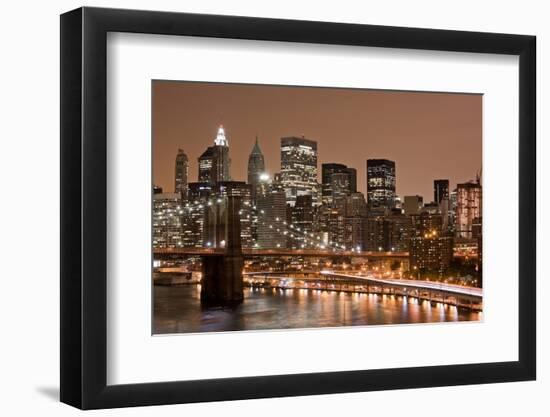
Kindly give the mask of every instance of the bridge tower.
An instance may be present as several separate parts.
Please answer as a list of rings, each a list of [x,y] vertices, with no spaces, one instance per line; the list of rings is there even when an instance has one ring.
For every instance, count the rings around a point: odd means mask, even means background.
[[[227,195],[226,200],[224,217],[225,227],[225,249],[223,254],[202,257],[202,270],[203,276],[201,290],[201,303],[207,306],[218,305],[222,306],[227,305],[235,305],[243,302],[243,277],[242,272],[244,264],[241,241],[240,213],[241,205],[241,196]]]

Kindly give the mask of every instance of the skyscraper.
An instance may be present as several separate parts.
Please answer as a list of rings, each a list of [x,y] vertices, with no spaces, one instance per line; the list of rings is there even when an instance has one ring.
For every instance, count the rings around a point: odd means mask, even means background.
[[[181,195],[177,193],[158,193],[153,195],[153,218],[152,220],[153,248],[174,248],[183,246],[183,225],[182,218],[183,210],[182,206]]]
[[[300,231],[296,234],[294,239],[290,238],[287,246],[290,248],[308,248],[313,246],[316,242],[311,235],[313,229],[314,217],[314,209],[312,205],[312,199],[311,195],[302,195],[297,197],[295,206],[291,210],[291,224],[293,227],[294,231]]]
[[[181,195],[183,199],[187,199],[188,189],[188,157],[182,149],[178,149],[175,166],[175,183],[174,192]]]
[[[351,168],[339,163],[324,163],[321,168],[322,174],[321,173],[322,181],[321,190],[322,198],[322,202],[326,204],[332,204],[332,174],[345,174],[349,177],[347,178],[349,194],[357,191],[357,172],[355,168]]]
[[[285,137],[281,139],[281,180],[286,196],[286,202],[292,206],[295,204],[297,195],[311,195],[314,206],[318,204],[317,162],[317,142],[303,137]]]
[[[345,215],[349,217],[366,217],[368,212],[367,207],[363,193],[358,192],[354,192],[346,197],[345,211]]]
[[[348,172],[350,185],[350,192],[352,193],[356,193],[357,191],[357,170],[354,168],[349,167],[345,169]]]
[[[434,200],[433,200],[436,204],[440,204],[443,200],[448,200],[449,198],[449,180],[445,179],[437,179],[439,180],[434,180]]]
[[[248,167],[247,174],[248,178],[248,183],[251,187],[251,197],[253,205],[256,205],[256,197],[258,185],[259,185],[260,177],[265,171],[265,164],[264,157],[259,146],[258,139],[256,136],[255,144],[249,156],[248,163]]]
[[[395,192],[396,177],[395,162],[387,159],[367,159],[367,197],[369,208],[373,209],[380,208],[390,209],[394,207],[396,195]]]
[[[322,184],[321,188],[322,198],[322,202],[326,204],[332,204],[332,192],[331,188],[332,174],[346,171],[347,167],[346,165],[337,163],[323,163],[321,167],[321,180]]]
[[[286,216],[287,212],[285,191],[274,181],[272,183],[266,175],[260,179],[257,195],[257,241],[256,247],[263,248],[285,248],[287,238],[286,234],[287,228]]]
[[[340,172],[331,174],[331,198],[332,206],[344,206],[346,198],[350,193],[350,177],[348,172]]]
[[[229,157],[229,145],[225,136],[225,132],[222,125],[218,130],[214,145],[207,148],[199,158],[198,160],[199,168],[198,178],[199,182],[205,182],[214,185],[221,181],[230,181],[230,165],[231,161]]]
[[[472,226],[474,219],[482,217],[482,190],[481,185],[477,182],[467,182],[469,183],[457,184],[457,203],[455,225],[456,235],[460,238],[472,238]]]

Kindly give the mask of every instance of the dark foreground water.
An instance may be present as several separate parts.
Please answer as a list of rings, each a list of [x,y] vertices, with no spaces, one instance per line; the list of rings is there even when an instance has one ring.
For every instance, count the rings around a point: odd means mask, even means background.
[[[202,309],[200,303],[200,285],[186,285],[182,286],[154,286],[154,334],[198,332],[212,332],[244,330],[279,329],[393,324],[468,321],[481,319],[481,313],[447,305],[431,303],[410,298],[398,296],[336,292],[315,290],[293,289],[257,289],[245,288],[245,301],[235,309],[223,308]]]

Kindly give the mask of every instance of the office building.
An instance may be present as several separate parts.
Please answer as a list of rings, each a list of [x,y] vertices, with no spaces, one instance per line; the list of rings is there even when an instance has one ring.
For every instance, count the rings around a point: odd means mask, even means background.
[[[472,227],[474,219],[482,217],[482,190],[481,185],[477,182],[467,182],[469,183],[457,184],[457,199],[455,225],[455,232],[457,237],[466,238],[472,238]]]
[[[434,180],[434,200],[433,198],[434,203],[435,203],[439,205],[444,200],[448,200],[449,198],[449,180],[445,179],[437,179],[439,180]]]
[[[320,203],[318,194],[317,171],[317,142],[301,137],[285,137],[281,139],[281,182],[285,192],[286,201],[289,205],[294,206],[298,195],[311,195],[314,206]]]
[[[343,207],[346,201],[346,197],[350,195],[350,177],[348,172],[339,172],[331,174],[331,187],[330,185],[331,193],[331,205],[335,207]]]
[[[357,191],[357,172],[355,168],[350,168],[343,164],[335,163],[326,163],[322,165],[322,176],[321,174],[322,182],[321,187],[322,203],[330,205],[332,204],[332,174],[347,174],[348,192],[353,193]]]
[[[175,181],[174,192],[180,194],[183,200],[186,200],[188,196],[188,157],[182,149],[179,149],[176,157],[175,166]]]
[[[208,147],[198,159],[198,178],[199,182],[205,182],[213,185],[222,181],[230,181],[230,167],[231,161],[229,155],[229,146],[228,141],[225,136],[225,132],[223,126],[220,126],[213,146]]]
[[[389,210],[395,206],[396,188],[396,175],[395,162],[387,159],[367,159],[367,198],[369,208],[374,209],[381,208]]]
[[[261,178],[257,191],[256,197],[257,203],[256,202],[257,220],[256,228],[257,238],[254,247],[259,248],[285,248],[287,241],[287,223],[286,219],[287,215],[286,195],[284,190],[278,181],[272,181],[266,176]]]
[[[154,248],[174,248],[183,246],[183,210],[181,196],[179,193],[159,193],[153,195],[152,223],[153,245]]]
[[[291,215],[290,223],[295,234],[294,238],[289,238],[287,247],[291,248],[309,248],[314,247],[315,243],[312,235],[314,223],[314,208],[312,204],[312,199],[311,195],[302,195],[297,197],[295,205],[290,209]]]
[[[443,235],[435,230],[434,230],[425,232],[425,234],[413,237],[411,239],[409,254],[410,269],[413,274],[417,273],[417,278],[422,278],[421,274],[426,271],[430,271],[442,273],[450,266],[453,254],[453,238],[447,235]]]

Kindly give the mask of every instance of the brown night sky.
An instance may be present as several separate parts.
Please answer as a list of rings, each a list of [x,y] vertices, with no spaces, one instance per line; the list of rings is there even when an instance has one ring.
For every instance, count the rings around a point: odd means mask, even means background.
[[[343,163],[357,169],[358,191],[366,193],[366,158],[384,158],[396,161],[397,192],[399,196],[420,194],[426,202],[433,199],[433,179],[448,178],[452,189],[459,183],[474,179],[482,160],[482,95],[410,92],[351,89],[160,81],[153,81],[153,172],[154,184],[162,186],[165,192],[173,192],[175,159],[178,148],[182,148],[189,157],[189,182],[197,181],[197,159],[207,146],[212,145],[219,125],[223,123],[230,148],[232,180],[245,180],[248,157],[257,134],[266,162],[266,168],[271,175],[280,170],[280,137],[302,135],[318,142],[318,172],[320,181],[321,163],[332,162]]]

